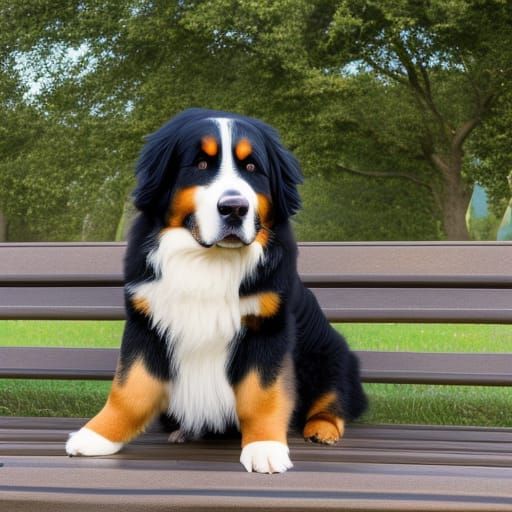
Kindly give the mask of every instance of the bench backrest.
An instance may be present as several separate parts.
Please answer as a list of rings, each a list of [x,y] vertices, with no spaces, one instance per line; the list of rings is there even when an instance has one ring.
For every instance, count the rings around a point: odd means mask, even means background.
[[[330,321],[512,323],[512,243],[434,243],[299,243],[299,271],[304,282],[315,294]],[[124,319],[122,263],[125,247],[123,243],[28,243],[24,244],[0,244],[0,319]],[[364,380],[375,382],[437,383],[499,385],[512,383],[512,354],[453,354],[378,352],[360,352]],[[111,378],[117,356],[117,350],[9,348],[3,347],[0,351],[0,376],[44,378]]]

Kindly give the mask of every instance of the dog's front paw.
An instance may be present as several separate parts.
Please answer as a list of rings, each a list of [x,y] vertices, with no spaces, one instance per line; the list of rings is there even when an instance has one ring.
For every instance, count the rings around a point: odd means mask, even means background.
[[[239,460],[248,472],[271,473],[282,473],[294,466],[289,457],[289,450],[287,445],[276,441],[258,441],[247,444],[243,449]]]
[[[79,431],[71,433],[66,444],[66,453],[71,456],[82,455],[86,456],[105,455],[110,455],[119,451],[122,447],[123,443],[111,441],[90,429],[83,427]]]

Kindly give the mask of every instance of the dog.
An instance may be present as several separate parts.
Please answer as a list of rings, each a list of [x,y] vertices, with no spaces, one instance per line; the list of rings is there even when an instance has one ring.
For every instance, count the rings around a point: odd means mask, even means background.
[[[288,427],[299,428],[306,440],[332,445],[343,435],[345,422],[358,417],[366,408],[366,398],[360,382],[358,361],[341,335],[329,325],[312,293],[301,282],[296,269],[297,249],[289,219],[301,207],[297,187],[303,180],[297,159],[283,146],[275,129],[258,120],[237,114],[201,109],[185,110],[148,137],[137,164],[134,203],[140,213],[131,230],[124,264],[126,321],[117,371],[105,407],[80,430],[70,435],[65,448],[69,455],[111,455],[142,431],[158,413],[167,413],[180,427],[169,438],[176,443],[236,427],[241,433],[241,463],[248,472],[281,473],[292,467],[287,444]]]

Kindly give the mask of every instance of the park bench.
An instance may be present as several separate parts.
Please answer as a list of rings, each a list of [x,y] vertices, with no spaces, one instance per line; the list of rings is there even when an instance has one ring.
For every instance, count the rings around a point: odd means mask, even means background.
[[[289,444],[295,468],[282,476],[246,474],[238,462],[240,444],[236,439],[209,440],[182,445],[168,445],[165,434],[156,425],[117,455],[98,458],[67,458],[63,452],[67,433],[82,426],[83,419],[0,417],[0,507],[1,511],[160,510],[320,510],[333,509],[373,511],[425,510],[481,511],[512,510],[512,429],[401,425],[351,425],[340,445],[329,447],[307,444],[292,434]],[[413,322],[512,323],[512,243],[304,243],[300,245],[299,269],[304,282],[313,290],[329,320],[343,322]],[[0,244],[0,319],[120,319],[124,318],[121,267],[125,244],[58,244]],[[512,354],[359,352],[365,382],[434,384],[505,385],[512,384]],[[0,346],[0,377],[51,379],[112,379],[117,357],[117,349],[17,348]]]

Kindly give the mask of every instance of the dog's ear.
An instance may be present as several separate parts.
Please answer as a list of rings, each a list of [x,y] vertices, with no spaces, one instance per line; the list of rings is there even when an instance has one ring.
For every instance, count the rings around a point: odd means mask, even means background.
[[[294,155],[284,147],[276,130],[272,128],[264,123],[258,122],[260,129],[264,136],[267,153],[269,159],[271,192],[273,204],[273,214],[276,222],[284,221],[297,212],[301,206],[301,200],[296,186],[303,182],[303,176],[298,162]]]
[[[141,152],[136,168],[137,184],[133,194],[135,206],[141,211],[152,212],[158,212],[165,211],[170,199],[171,190],[176,176],[176,170],[172,168],[177,164],[176,149],[182,127],[192,120],[201,117],[203,113],[202,109],[187,109],[173,118],[158,130],[146,137],[146,143]]]

